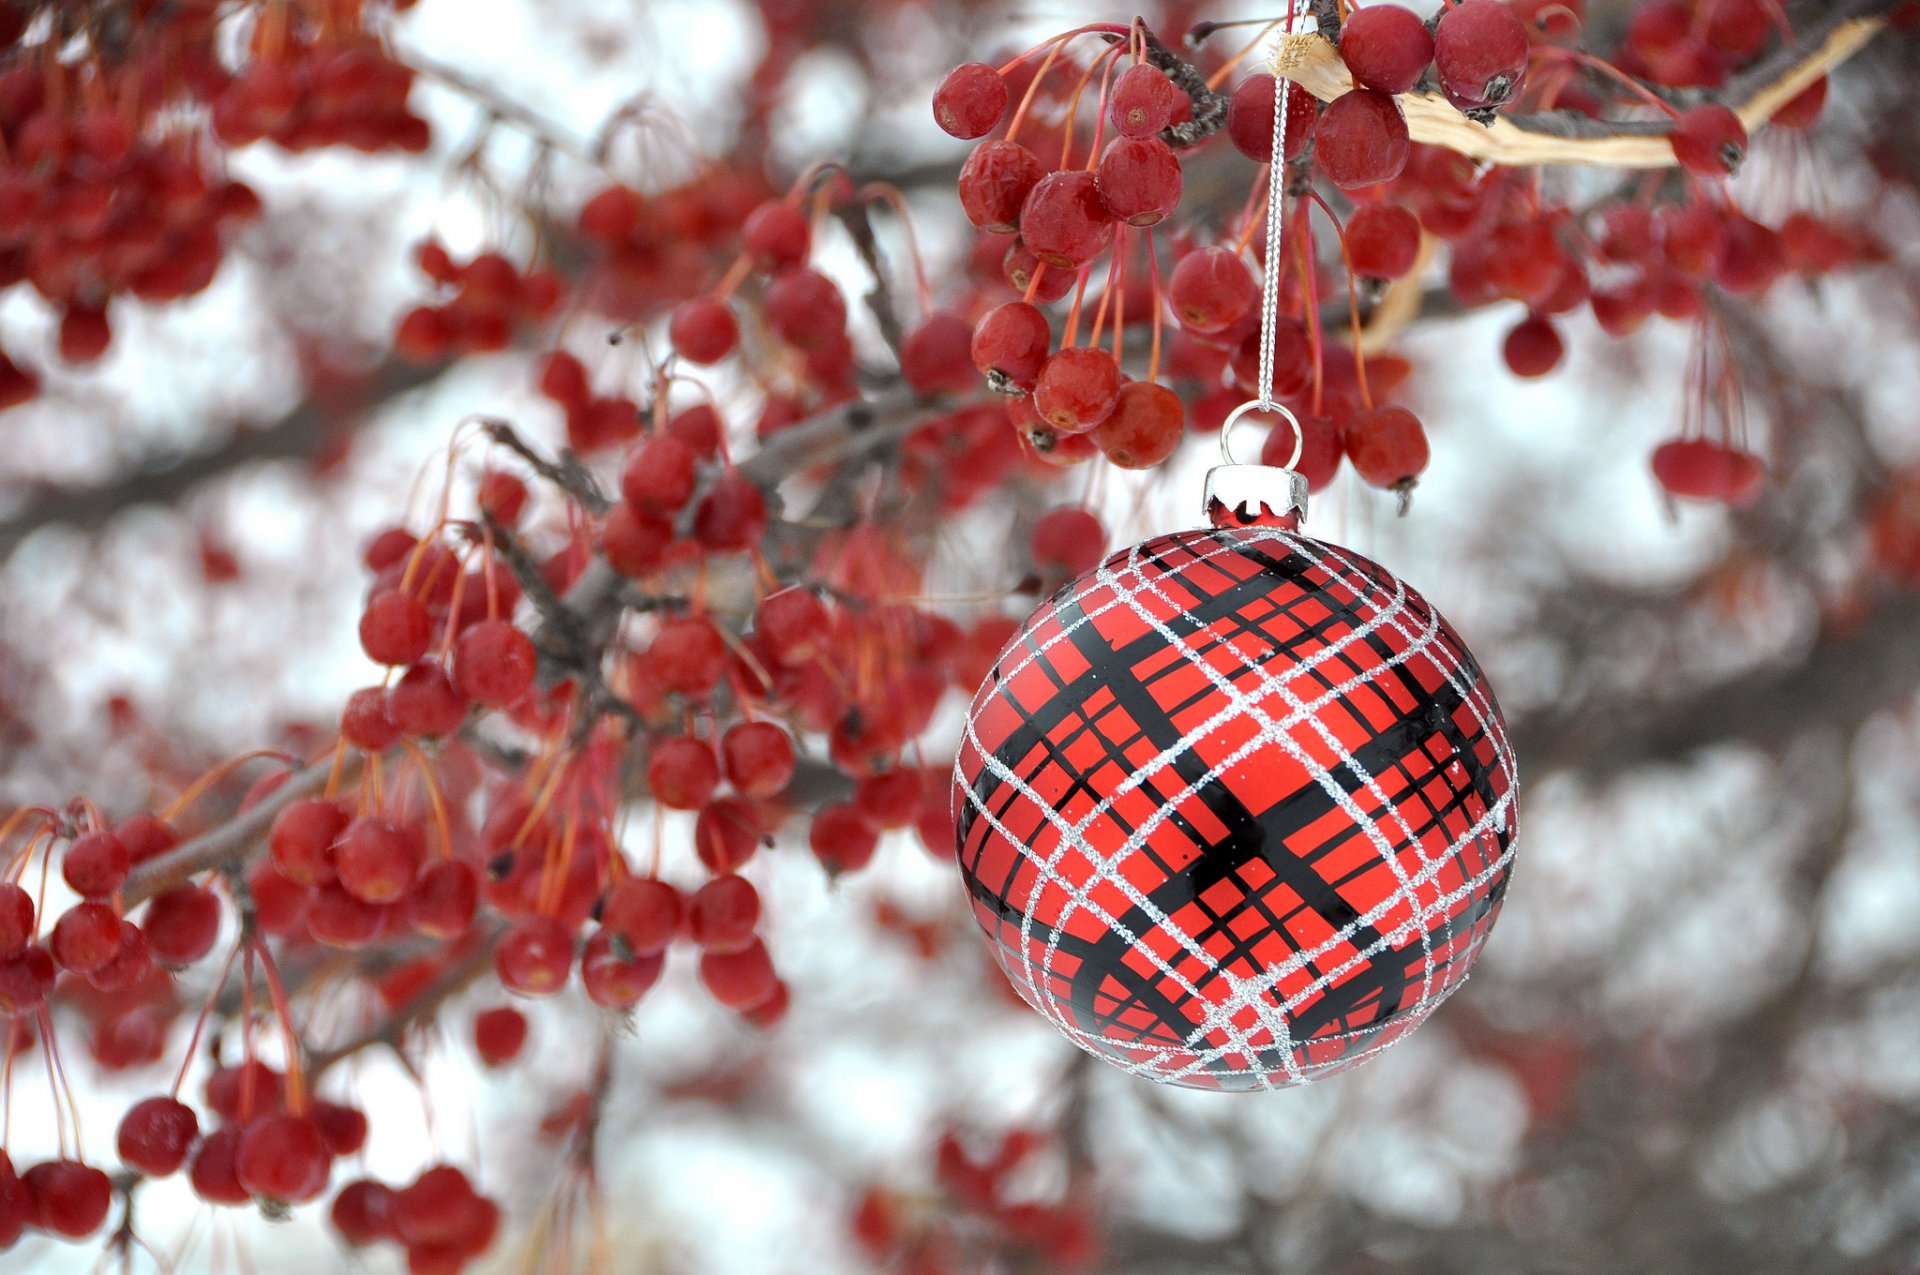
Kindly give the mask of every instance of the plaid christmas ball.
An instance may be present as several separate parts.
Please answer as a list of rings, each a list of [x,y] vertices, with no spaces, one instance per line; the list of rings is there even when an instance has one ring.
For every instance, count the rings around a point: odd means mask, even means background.
[[[1242,1090],[1299,1084],[1356,1065],[1419,1024],[1464,980],[1498,914],[1516,841],[1515,763],[1491,688],[1458,636],[1422,597],[1368,558],[1277,528],[1257,526],[1172,533],[1114,555],[1042,603],[1008,645],[973,701],[954,774],[958,856],[976,917],[1016,991],[1080,1047],[1135,1074],[1187,1087]]]

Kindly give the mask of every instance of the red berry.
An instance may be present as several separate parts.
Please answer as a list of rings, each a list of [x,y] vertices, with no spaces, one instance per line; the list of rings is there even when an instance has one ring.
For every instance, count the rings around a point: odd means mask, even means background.
[[[1168,281],[1168,300],[1184,328],[1194,332],[1211,333],[1225,330],[1248,315],[1260,295],[1259,287],[1246,263],[1232,249],[1219,246],[1195,250],[1181,258]]]
[[[315,941],[325,945],[345,949],[358,948],[372,941],[380,932],[383,921],[383,909],[350,893],[337,881],[311,889],[306,901],[305,918],[308,932]]]
[[[1047,359],[1036,381],[1033,404],[1047,424],[1062,434],[1079,434],[1092,430],[1114,410],[1121,387],[1121,371],[1112,356],[1103,350],[1081,346],[1061,349]]]
[[[798,668],[811,663],[823,653],[829,636],[830,618],[823,603],[811,590],[797,586],[777,591],[760,602],[755,614],[755,632],[766,644],[769,653],[777,664],[787,668]]]
[[[491,1203],[478,1196],[464,1173],[452,1166],[438,1165],[423,1171],[413,1183],[395,1194],[390,1214],[396,1236],[411,1249],[473,1245],[476,1239],[481,1242],[470,1251],[479,1251],[491,1237],[492,1227],[488,1220]]]
[[[1052,336],[1049,322],[1036,306],[1017,300],[996,307],[981,318],[972,333],[970,351],[973,364],[984,375],[997,374],[1008,383],[1023,389],[1031,389],[1046,359]]]
[[[639,512],[655,515],[670,515],[683,508],[692,495],[696,481],[696,457],[692,449],[679,439],[667,434],[651,436],[634,449],[621,475],[621,493],[626,502]]]
[[[348,1156],[358,1153],[364,1146],[369,1130],[369,1120],[364,1112],[356,1108],[315,1098],[309,1105],[309,1115],[331,1154],[336,1157]]]
[[[1234,145],[1247,157],[1264,164],[1271,160],[1276,97],[1274,77],[1269,74],[1255,74],[1237,85],[1229,100],[1227,130]],[[1285,145],[1285,157],[1290,160],[1298,157],[1314,135],[1318,103],[1311,93],[1295,82],[1289,81]]]
[[[566,982],[574,956],[573,936],[561,922],[551,917],[535,916],[520,921],[502,937],[495,951],[495,968],[502,985],[509,991],[528,996],[546,996],[557,992]]]
[[[416,931],[430,937],[451,939],[465,932],[476,914],[479,895],[478,874],[472,865],[461,860],[442,859],[429,864],[419,875],[408,896],[408,919]]]
[[[703,949],[713,952],[738,952],[753,943],[761,912],[760,898],[751,883],[736,875],[723,875],[709,882],[696,891],[689,904],[688,915],[692,937]]]
[[[1443,90],[1451,102],[1465,111],[1498,106],[1513,97],[1523,80],[1531,45],[1524,25],[1511,9],[1497,0],[1465,0],[1442,13],[1435,31],[1434,56]]]
[[[403,734],[421,737],[443,736],[454,733],[465,720],[468,704],[439,664],[421,663],[410,666],[388,692],[388,706],[392,720]]]
[[[1002,273],[1010,287],[1024,298],[1042,304],[1062,299],[1075,286],[1076,274],[1064,269],[1047,269],[1023,242],[1017,239],[1007,247],[1002,260]]]
[[[316,1197],[326,1188],[332,1157],[324,1139],[312,1118],[276,1112],[259,1118],[243,1127],[234,1154],[235,1176],[242,1187],[254,1198],[291,1203],[305,1202]]]
[[[701,862],[711,871],[720,874],[736,871],[748,861],[759,847],[762,831],[752,807],[740,798],[720,797],[703,807],[695,823],[695,847]]]
[[[702,365],[716,364],[731,354],[738,344],[739,335],[738,324],[726,303],[715,296],[701,296],[686,301],[675,309],[669,321],[669,340],[677,354],[690,362]]]
[[[35,931],[35,909],[32,897],[26,890],[11,882],[0,881],[0,959],[16,956],[32,941]]]
[[[743,949],[732,952],[706,952],[700,958],[699,969],[702,982],[720,1004],[738,1010],[745,1010],[764,1002],[775,993],[779,981],[763,943],[756,939]]]
[[[490,470],[482,475],[476,493],[476,505],[484,515],[503,526],[511,528],[517,525],[529,498],[528,490],[524,482],[513,474],[497,470]]]
[[[528,1033],[528,1022],[519,1010],[508,1005],[487,1009],[475,1017],[473,1031],[476,1051],[485,1066],[495,1068],[503,1066],[517,1058],[524,1046]]]
[[[1035,565],[1064,577],[1076,576],[1096,566],[1104,555],[1105,532],[1097,517],[1084,508],[1063,507],[1051,510],[1036,521],[1030,533],[1030,549]]]
[[[364,687],[352,693],[342,713],[341,734],[350,743],[368,753],[382,752],[397,742],[401,733],[400,726],[393,720],[389,693],[385,687]]]
[[[871,862],[877,847],[879,830],[858,807],[848,801],[823,806],[814,816],[809,833],[809,841],[814,854],[829,871],[835,874],[859,870]]]
[[[569,408],[584,407],[593,395],[586,367],[578,358],[566,351],[556,350],[546,355],[541,363],[536,383],[541,394],[559,405]]]
[[[916,394],[926,397],[942,394],[962,394],[973,388],[976,380],[970,357],[971,330],[966,320],[951,312],[935,312],[905,336],[900,353],[900,366],[903,377]]]
[[[1362,278],[1398,279],[1413,269],[1418,257],[1421,231],[1418,218],[1409,210],[1395,203],[1361,204],[1355,211],[1344,229],[1347,250],[1353,272]]]
[[[62,874],[68,885],[84,898],[98,899],[113,895],[124,881],[131,866],[130,855],[124,843],[111,832],[97,831],[80,836],[72,842],[62,860]]]
[[[1770,121],[1774,126],[1795,131],[1802,131],[1811,128],[1823,111],[1827,99],[1829,84],[1827,77],[1821,76],[1776,111]]]
[[[1728,215],[1723,225],[1723,238],[1712,271],[1714,281],[1729,292],[1741,295],[1757,295],[1773,285],[1792,265],[1782,235],[1773,228],[1738,213]]]
[[[533,687],[537,670],[537,653],[529,637],[508,620],[480,620],[461,633],[454,650],[454,679],[462,695],[480,703],[495,706],[506,706],[517,702]]]
[[[692,697],[704,696],[713,690],[725,675],[727,664],[727,647],[715,626],[705,616],[689,615],[670,618],[663,622],[647,652],[653,673],[665,689]]]
[[[391,1216],[395,1193],[385,1185],[368,1180],[358,1180],[342,1188],[332,1204],[329,1216],[333,1226],[348,1244],[358,1247],[394,1237],[394,1225]]]
[[[47,948],[37,945],[29,945],[10,956],[0,957],[0,1012],[18,1017],[29,1014],[44,1004],[54,985],[56,974],[55,962]]]
[[[1093,434],[1094,441],[1110,461],[1121,468],[1142,469],[1158,465],[1174,453],[1184,431],[1184,406],[1177,395],[1166,386],[1134,380],[1121,388],[1112,413],[1098,425]]]
[[[112,1188],[107,1175],[100,1170],[75,1161],[59,1160],[34,1165],[19,1176],[31,1203],[33,1223],[41,1229],[63,1238],[78,1239],[91,1235],[104,1224],[111,1204]]]
[[[217,938],[221,917],[221,905],[216,895],[204,888],[190,883],[158,895],[148,907],[142,923],[154,961],[173,969],[191,964],[203,958],[212,948]]]
[[[654,747],[647,766],[648,783],[656,800],[669,809],[696,810],[706,803],[720,782],[719,765],[711,745],[702,740],[682,735],[661,740]]]
[[[1652,468],[1658,482],[1672,496],[1743,506],[1756,499],[1765,485],[1766,471],[1764,462],[1752,454],[1712,440],[1699,438],[1668,441],[1657,448],[1652,457]]]
[[[364,902],[375,904],[391,903],[405,896],[417,876],[424,853],[416,835],[408,829],[386,820],[362,817],[354,820],[342,833],[334,849],[334,864],[341,887]]]
[[[397,589],[389,589],[374,596],[368,603],[359,623],[359,638],[364,651],[377,663],[398,666],[412,664],[424,655],[432,641],[433,623],[428,610],[418,599]]]
[[[1103,153],[1096,172],[1096,187],[1110,217],[1133,226],[1155,225],[1173,212],[1182,191],[1182,167],[1171,148],[1158,138],[1118,138],[1111,142]]]
[[[805,212],[793,201],[786,199],[770,199],[757,206],[742,225],[742,247],[765,268],[783,268],[806,261],[811,249],[811,226]]]
[[[899,767],[892,770],[864,776],[856,782],[853,804],[871,822],[883,830],[902,828],[913,822],[921,802],[922,788],[920,771],[907,767]]]
[[[1511,371],[1517,376],[1529,378],[1544,376],[1557,367],[1564,355],[1564,342],[1550,320],[1538,314],[1531,314],[1508,333],[1503,346],[1503,355]]]
[[[80,365],[96,361],[105,353],[111,342],[111,332],[105,310],[76,304],[68,304],[59,323],[57,342],[60,357],[69,364]]]
[[[1157,135],[1169,125],[1182,97],[1181,92],[1160,68],[1144,63],[1137,63],[1130,66],[1115,79],[1109,100],[1109,119],[1116,131],[1127,138],[1147,138]]]
[[[335,879],[333,846],[350,821],[347,813],[337,802],[315,797],[296,800],[285,807],[275,816],[269,831],[269,851],[277,868],[286,878],[303,885],[319,885]]]
[[[114,953],[106,962],[86,972],[86,978],[94,987],[107,992],[127,991],[136,986],[153,971],[153,961],[143,932],[133,922],[121,920],[119,940]]]
[[[996,127],[1005,113],[1010,98],[1007,82],[994,68],[981,63],[965,63],[950,71],[937,88],[933,97],[934,116],[941,129],[956,138],[969,139],[982,137]]]
[[[1406,122],[1394,97],[1371,89],[1355,89],[1332,101],[1323,113],[1316,129],[1317,147],[1316,156],[1322,170],[1334,184],[1348,191],[1393,180],[1404,170],[1410,150],[1410,138]]]
[[[631,950],[644,955],[665,950],[679,929],[684,910],[680,894],[672,885],[656,879],[628,877],[616,885],[607,895],[599,915],[603,929],[619,934]]]
[[[768,519],[765,495],[756,483],[737,472],[730,471],[721,475],[696,507],[693,527],[695,536],[707,549],[719,552],[738,552],[757,546],[765,535]]]
[[[1412,90],[1434,56],[1434,41],[1420,17],[1397,4],[1375,4],[1353,11],[1340,29],[1339,50],[1357,84],[1394,95]]]
[[[247,1204],[251,1198],[247,1188],[238,1179],[235,1156],[242,1131],[235,1126],[214,1130],[204,1138],[194,1156],[189,1172],[189,1181],[195,1193],[208,1203],[227,1205]]]
[[[1746,154],[1749,136],[1738,115],[1724,105],[1705,103],[1686,110],[1674,121],[1670,134],[1670,140],[1677,162],[1688,171],[1701,177],[1720,178],[1732,175],[1738,169]]]
[[[122,1161],[130,1168],[151,1177],[165,1177],[179,1170],[185,1162],[199,1131],[198,1117],[191,1108],[171,1097],[157,1096],[138,1101],[123,1117],[117,1133],[117,1151]]]
[[[106,904],[98,902],[83,902],[70,909],[56,921],[48,946],[55,961],[63,968],[79,973],[85,973],[101,968],[115,957],[122,943],[122,922],[116,912]]]
[[[735,723],[722,735],[721,750],[727,780],[744,796],[755,798],[771,797],[782,791],[791,780],[795,767],[795,755],[791,737],[779,726],[766,720]]]
[[[601,531],[601,549],[609,564],[615,571],[630,578],[643,578],[658,569],[674,539],[674,527],[668,519],[640,513],[625,504],[618,504],[610,511]]]
[[[1332,420],[1324,416],[1302,414],[1299,419],[1304,439],[1298,461],[1292,467],[1307,480],[1310,493],[1324,489],[1336,475],[1343,452],[1339,429]],[[1262,447],[1260,463],[1285,468],[1293,454],[1296,433],[1283,417],[1269,433]]]
[[[963,210],[974,225],[996,233],[1014,233],[1019,227],[1022,209],[1030,193],[1047,173],[1039,159],[1025,146],[1012,141],[992,140],[977,146],[960,170],[957,188]]]
[[[1106,245],[1112,234],[1112,217],[1100,195],[1096,175],[1079,169],[1049,173],[1034,185],[1022,205],[1019,222],[1022,239],[1041,261],[1051,266],[1076,268],[1095,257]]]
[[[143,812],[130,816],[115,829],[115,834],[127,848],[132,863],[136,865],[147,861],[175,847],[181,840],[179,833],[168,824],[150,813]]]
[[[635,954],[613,935],[601,930],[588,939],[582,958],[581,983],[590,1001],[604,1008],[619,1010],[631,1009],[657,981],[664,967],[664,955],[657,953],[649,955]]]
[[[1425,468],[1429,458],[1429,446],[1421,423],[1413,413],[1401,407],[1378,407],[1356,415],[1342,430],[1342,443],[1355,471],[1365,482],[1387,489],[1406,490]]]
[[[764,295],[763,307],[769,327],[786,343],[802,350],[830,349],[835,342],[844,338],[846,322],[846,301],[837,284],[816,270],[797,266],[781,272],[771,280]]]

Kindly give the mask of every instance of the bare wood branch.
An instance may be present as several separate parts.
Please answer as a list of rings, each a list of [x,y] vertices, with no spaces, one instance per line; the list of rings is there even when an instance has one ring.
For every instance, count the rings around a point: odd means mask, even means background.
[[[1482,126],[1434,92],[1413,92],[1398,97],[1414,140],[1447,148],[1479,161],[1512,166],[1571,164],[1633,169],[1666,169],[1676,163],[1668,138],[1671,120],[1594,120],[1569,110],[1529,115],[1498,115]],[[1765,63],[1766,82],[1738,81],[1732,91],[1718,97],[1737,112],[1750,133],[1759,129],[1788,101],[1862,48],[1884,28],[1888,0],[1850,0],[1810,26],[1786,58]],[[1352,90],[1354,82],[1335,46],[1318,33],[1282,37],[1275,59],[1283,73],[1322,100],[1332,100]]]

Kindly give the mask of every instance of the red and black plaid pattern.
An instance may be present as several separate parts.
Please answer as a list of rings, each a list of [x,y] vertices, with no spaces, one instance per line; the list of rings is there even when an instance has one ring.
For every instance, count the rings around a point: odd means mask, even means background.
[[[1476,662],[1444,620],[1417,594],[1371,560],[1280,529],[1258,527],[1173,533],[1115,555],[1044,602],[1009,644],[973,701],[954,776],[958,855],[977,916],[1016,991],[1078,1045],[1143,1077],[1199,1088],[1246,1089],[1301,1083],[1357,1064],[1412,1029],[1464,980],[1500,909],[1517,831],[1515,766],[1497,704]]]

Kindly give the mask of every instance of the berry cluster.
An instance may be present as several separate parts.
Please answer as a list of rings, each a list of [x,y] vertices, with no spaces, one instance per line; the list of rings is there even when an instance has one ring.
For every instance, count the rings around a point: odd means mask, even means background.
[[[1016,1266],[1031,1264],[1050,1271],[1071,1272],[1095,1268],[1102,1255],[1091,1212],[1085,1202],[1074,1198],[1052,1203],[1022,1197],[1014,1180],[1048,1150],[1046,1139],[1032,1130],[1014,1129],[984,1154],[972,1154],[960,1136],[950,1131],[937,1142],[934,1170],[939,1196],[937,1203],[873,1186],[862,1197],[852,1217],[852,1235],[873,1260],[890,1269],[910,1270],[925,1275],[948,1275],[978,1268],[989,1254]]]
[[[417,362],[432,362],[469,353],[502,351],[512,345],[516,323],[536,324],[553,316],[564,296],[564,284],[556,273],[539,267],[522,271],[500,253],[482,252],[463,264],[455,261],[441,245],[429,239],[416,250],[416,263],[434,284],[454,294],[444,303],[417,306],[404,315],[392,340],[397,353]]]
[[[222,63],[223,17],[218,6],[188,3],[140,17],[140,39],[127,41],[52,11],[30,23],[26,5],[9,5],[0,17],[0,48],[10,55],[0,88],[0,289],[26,283],[59,313],[55,353],[76,366],[99,360],[112,343],[110,312],[117,298],[160,305],[194,295],[212,283],[236,228],[261,212],[252,189],[225,176],[223,153],[267,138],[294,151],[334,146],[423,152],[429,143],[428,125],[406,107],[413,77],[365,28],[374,6],[263,5],[235,69]],[[0,352],[0,411],[30,400],[40,392],[37,372]]]

